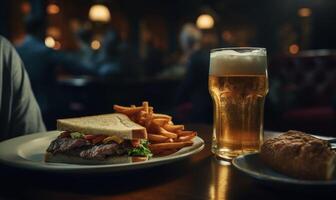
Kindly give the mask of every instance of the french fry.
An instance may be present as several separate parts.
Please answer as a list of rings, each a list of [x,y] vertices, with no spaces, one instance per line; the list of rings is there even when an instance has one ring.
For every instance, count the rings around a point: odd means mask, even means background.
[[[176,133],[180,136],[187,136],[195,134],[195,135],[198,134],[194,131],[179,131]]]
[[[168,140],[169,138],[165,136],[156,134],[148,134],[148,140],[155,142],[164,142]]]
[[[172,120],[172,117],[168,115],[164,114],[162,114],[154,113],[153,115],[153,119],[161,118],[165,118],[171,120]]]
[[[178,136],[174,133],[168,132],[162,132],[161,134],[167,137],[172,139],[176,139],[177,137]]]
[[[127,107],[116,105],[114,105],[113,108],[116,112],[122,113],[128,115],[132,115],[136,113],[141,111],[144,108],[142,107],[134,107],[136,108]]]
[[[147,129],[147,127],[150,127],[151,121],[150,117],[148,120],[147,118],[144,125]],[[156,130],[157,133],[158,128],[153,129]]]
[[[154,123],[153,123],[150,121],[148,125],[149,126],[146,126],[148,132],[153,133],[160,133],[161,129],[161,127],[157,125]]]
[[[142,110],[142,111],[139,112],[139,115],[142,117],[146,117],[147,113],[146,112]]]
[[[166,130],[161,127],[160,128],[160,133],[159,131],[160,134],[165,136],[169,138],[173,138],[173,139],[177,138],[177,134],[170,132]]]
[[[143,122],[145,118],[143,114],[143,111],[139,111],[141,112],[138,112],[130,116],[129,116],[133,121],[142,125],[144,125],[144,122]]]
[[[162,127],[168,131],[172,132],[176,132],[184,130],[184,125],[176,125],[166,124]]]
[[[169,142],[173,142],[175,141],[171,138],[170,138],[166,141]]]
[[[167,124],[169,120],[165,118],[155,118],[157,119],[153,119],[152,122],[161,127],[162,127],[166,124]]]
[[[177,141],[179,141],[183,142],[191,140],[196,136],[196,132],[194,132],[194,133],[190,135],[182,136],[178,137]]]
[[[141,119],[136,122],[142,126],[145,126],[146,120],[145,119]]]
[[[148,113],[149,111],[149,110],[148,106],[149,108],[148,103],[149,102],[145,101],[142,103],[142,107],[143,107],[145,112]]]
[[[153,114],[153,107],[149,107],[149,109],[146,117],[147,117],[146,127],[150,125],[149,124],[152,122]]]
[[[194,131],[188,131],[184,130],[184,125],[175,125],[172,121],[172,117],[165,114],[153,113],[154,108],[146,101],[142,101],[142,106],[131,105],[130,107],[126,107],[118,105],[114,105],[113,109],[117,112],[122,113],[126,115],[133,121],[145,127],[148,133],[148,141],[150,142],[149,147],[154,155],[159,156],[163,156],[171,154],[176,152],[182,148],[193,144],[192,139],[198,134]]]
[[[157,150],[174,149],[180,149],[184,147],[193,145],[193,142],[191,141],[187,141],[185,142],[181,142],[165,143],[153,144],[149,144],[149,148],[154,151]]]
[[[155,109],[153,107],[149,107],[149,112],[151,115],[155,112],[153,110]]]

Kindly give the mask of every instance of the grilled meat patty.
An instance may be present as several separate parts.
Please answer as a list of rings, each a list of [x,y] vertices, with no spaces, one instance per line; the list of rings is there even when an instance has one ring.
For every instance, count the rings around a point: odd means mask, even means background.
[[[54,154],[61,153],[68,155],[74,156],[78,156],[85,159],[95,159],[102,160],[109,156],[118,155],[116,156],[126,155],[129,149],[134,148],[129,140],[124,140],[124,142],[120,144],[114,143],[116,142],[111,142],[106,144],[102,144],[94,145],[87,140],[83,139],[74,139],[67,137],[59,137],[52,141],[46,152]]]
[[[90,144],[87,140],[83,139],[62,138],[61,138],[56,138],[58,139],[53,140],[47,150],[47,152],[53,153],[54,154],[60,152],[67,152],[73,149],[77,149],[84,146],[89,146]]]

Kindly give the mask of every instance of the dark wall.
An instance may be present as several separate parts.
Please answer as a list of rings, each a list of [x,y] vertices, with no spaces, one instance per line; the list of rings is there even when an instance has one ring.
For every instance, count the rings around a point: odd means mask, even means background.
[[[0,35],[2,35],[8,38],[9,36],[9,12],[8,12],[10,8],[9,3],[11,1],[1,1],[0,4]]]
[[[332,0],[333,1],[324,1],[324,4],[317,7],[316,12],[313,16],[313,24],[312,43],[312,47],[318,49],[336,49],[336,1]]]

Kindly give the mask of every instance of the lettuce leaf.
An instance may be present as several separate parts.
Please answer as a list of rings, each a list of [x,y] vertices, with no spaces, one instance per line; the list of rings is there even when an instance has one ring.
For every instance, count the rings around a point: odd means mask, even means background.
[[[84,137],[84,134],[77,132],[74,132],[70,133],[71,138],[74,139],[80,139]]]
[[[143,156],[152,157],[152,155],[153,155],[148,147],[148,141],[146,140],[141,140],[139,147],[130,149],[128,151],[128,155],[131,156]]]

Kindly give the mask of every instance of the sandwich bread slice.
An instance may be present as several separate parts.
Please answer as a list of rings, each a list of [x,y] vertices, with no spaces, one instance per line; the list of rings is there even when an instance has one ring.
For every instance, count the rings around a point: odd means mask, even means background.
[[[108,114],[82,117],[66,119],[61,119],[57,120],[57,129],[63,131],[73,131],[83,133],[81,134],[100,135],[117,136],[124,139],[147,139],[147,135],[146,128],[130,120],[126,115],[118,113],[114,113],[112,114]]]

